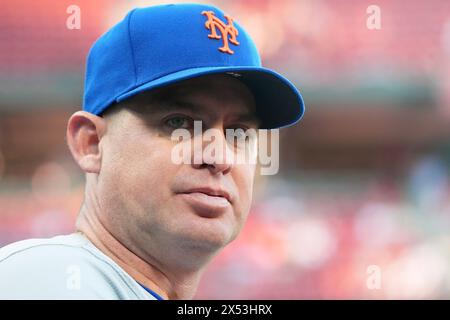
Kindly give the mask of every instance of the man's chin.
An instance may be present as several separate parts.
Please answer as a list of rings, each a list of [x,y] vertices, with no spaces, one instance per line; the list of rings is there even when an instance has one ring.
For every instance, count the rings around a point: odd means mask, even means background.
[[[170,229],[166,229],[181,247],[190,247],[196,250],[200,250],[213,252],[221,249],[234,240],[239,232],[237,223],[232,206],[221,212],[212,212],[203,211],[204,208],[193,207],[180,196],[176,202],[177,206],[172,207],[170,214],[172,218]]]
[[[190,226],[186,226],[184,232],[179,234],[179,238],[183,247],[188,246],[195,250],[201,250],[209,252],[218,251],[230,243],[235,237],[230,225],[224,225],[224,221],[221,221],[209,219],[205,221],[191,221]],[[205,220],[205,218],[197,218],[200,220]]]

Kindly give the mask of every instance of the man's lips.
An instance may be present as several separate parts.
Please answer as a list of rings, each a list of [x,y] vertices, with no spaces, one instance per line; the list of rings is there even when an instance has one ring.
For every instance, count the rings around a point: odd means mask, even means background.
[[[186,191],[181,192],[181,193],[186,194],[202,194],[208,197],[215,198],[223,198],[229,202],[231,205],[232,201],[232,198],[230,194],[230,193],[223,189],[217,189],[206,187],[202,187],[198,188],[195,188],[189,189]],[[207,199],[209,198],[204,198]]]
[[[231,208],[232,198],[229,193],[224,190],[219,189],[205,188],[194,188],[186,191],[180,192],[177,194],[180,196],[201,216],[207,218],[213,218],[217,217],[223,213]]]

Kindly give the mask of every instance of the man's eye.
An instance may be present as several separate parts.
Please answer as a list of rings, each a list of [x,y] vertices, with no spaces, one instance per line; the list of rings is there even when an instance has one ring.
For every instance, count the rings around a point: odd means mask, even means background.
[[[251,134],[247,134],[248,127],[242,126],[234,126],[236,127],[226,129],[226,135],[227,141],[229,144],[234,146],[238,148],[246,148],[246,147],[252,140],[252,136]]]
[[[241,125],[243,126],[238,125],[240,126],[236,126],[228,128],[228,129],[232,130],[231,132],[235,137],[240,138],[244,138],[246,137],[246,133],[249,128],[246,126]]]
[[[170,118],[165,121],[165,124],[174,129],[178,129],[182,128],[187,129],[191,127],[191,122],[193,121],[189,118],[184,116],[175,116]]]

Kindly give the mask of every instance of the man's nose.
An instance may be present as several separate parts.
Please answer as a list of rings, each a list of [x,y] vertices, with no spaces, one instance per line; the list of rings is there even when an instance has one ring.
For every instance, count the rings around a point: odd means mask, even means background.
[[[229,145],[224,132],[223,128],[212,128],[199,135],[194,137],[194,158],[192,162],[194,168],[199,169],[206,168],[210,170],[212,174],[221,173],[225,175],[231,171],[234,165],[233,149]]]

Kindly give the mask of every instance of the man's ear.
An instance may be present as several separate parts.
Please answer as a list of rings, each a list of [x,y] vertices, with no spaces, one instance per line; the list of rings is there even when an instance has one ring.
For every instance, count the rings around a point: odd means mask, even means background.
[[[66,133],[68,146],[75,160],[84,172],[89,173],[99,173],[100,171],[102,153],[99,144],[106,130],[106,123],[103,118],[84,111],[77,111],[69,119]]]

